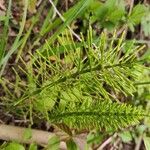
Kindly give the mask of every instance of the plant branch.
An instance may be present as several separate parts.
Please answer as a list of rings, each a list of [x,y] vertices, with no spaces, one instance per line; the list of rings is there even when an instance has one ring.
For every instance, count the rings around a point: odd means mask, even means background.
[[[48,88],[60,83],[64,82],[68,79],[75,78],[80,75],[90,72],[99,71],[102,69],[107,69],[116,67],[120,66],[120,67],[125,65],[129,65],[126,63],[119,63],[117,64],[104,66],[100,65],[100,64],[95,67],[87,69],[84,70],[84,69],[80,71],[78,71],[68,76],[67,76],[60,78],[54,82],[47,85],[39,89],[41,90],[41,91],[46,88]]]
[[[135,149],[133,150],[140,150],[141,144],[142,144],[143,134],[141,135],[140,136],[137,141],[136,144]]]
[[[31,129],[31,133],[32,137],[29,139],[25,139],[24,137],[25,131],[26,133],[27,128],[13,126],[9,125],[5,125],[1,124],[0,127],[0,138],[1,140],[12,141],[16,141],[21,143],[32,144],[30,143],[35,143],[42,146],[47,145],[48,145],[48,143],[49,139],[53,137],[53,136],[57,136],[57,134],[52,133],[40,130]],[[65,141],[66,137],[67,136],[61,136],[60,139],[62,142],[60,143],[60,147],[61,149],[65,149],[66,145],[64,141]]]
[[[84,69],[80,71],[78,71],[70,75],[60,78],[57,80],[45,86],[38,89],[31,94],[29,95],[24,96],[26,97],[21,98],[21,100],[20,100],[13,105],[15,106],[19,104],[19,103],[27,99],[31,96],[34,96],[38,94],[43,90],[47,88],[52,87],[57,84],[64,82],[68,79],[75,78],[78,76],[89,72],[98,71],[103,68],[104,69],[107,69],[116,67],[120,66],[131,65],[127,63],[127,62],[125,63],[119,63],[117,64],[104,66],[102,67],[100,64],[95,67],[87,69],[84,70]]]

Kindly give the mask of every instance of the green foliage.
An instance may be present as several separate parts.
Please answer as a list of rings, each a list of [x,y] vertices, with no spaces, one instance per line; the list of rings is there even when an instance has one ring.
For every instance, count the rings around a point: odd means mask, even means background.
[[[28,140],[32,138],[32,133],[31,129],[27,128],[24,132],[23,134],[23,138],[24,140]]]
[[[20,144],[13,142],[11,143],[9,143],[7,147],[6,146],[4,150],[25,150],[25,148]]]
[[[2,37],[4,36],[6,38],[2,38],[0,39],[1,45],[1,49],[2,49],[0,53],[0,68],[1,68],[0,72],[0,76],[2,76],[3,73],[7,63],[11,56],[19,49],[18,55],[16,59],[18,61],[19,58],[21,54],[30,35],[34,25],[39,21],[39,17],[45,5],[45,1],[44,3],[41,7],[41,8],[37,14],[31,18],[32,22],[30,27],[26,34],[24,35],[23,36],[23,32],[26,20],[27,10],[34,11],[32,7],[35,7],[35,1],[30,1],[28,0],[24,1],[24,10],[22,20],[20,24],[19,32],[13,43],[13,44],[7,54],[4,55],[4,47],[6,47],[8,34],[8,25],[10,13],[11,5],[11,0],[10,0],[10,4],[9,6],[7,15],[5,21],[4,34]],[[39,34],[35,39],[33,42],[32,48],[36,45],[38,45],[38,43],[44,35],[55,29],[57,29],[53,35],[49,38],[46,40],[52,43],[54,42],[59,34],[75,19],[86,9],[87,9],[90,4],[91,1],[87,0],[83,0],[81,1],[80,1],[74,6],[67,11],[64,15],[65,20],[63,22],[62,19],[58,18],[55,20],[51,20],[53,21],[50,25],[49,23],[49,19],[52,15],[52,9],[50,9],[50,13],[46,18],[44,21],[43,25],[40,30]],[[45,43],[43,46],[43,50],[46,46],[46,45]],[[54,2],[57,3],[57,1]],[[20,38],[23,37],[23,39]]]
[[[120,104],[108,102],[107,101],[105,102],[94,102],[90,105],[88,106],[77,104],[74,107],[71,103],[70,105],[67,109],[63,110],[59,109],[54,111],[50,114],[50,121],[54,123],[62,123],[66,124],[70,127],[78,129],[87,129],[89,130],[95,128],[102,130],[108,131],[115,130],[119,128],[126,127],[130,124],[131,125],[135,124],[141,119],[144,117],[144,111],[143,111],[138,108],[132,108],[131,106],[124,104]]]
[[[134,31],[134,26],[140,23],[142,19],[142,17],[144,17],[146,13],[147,13],[146,8],[144,5],[140,4],[136,5],[133,9],[131,14],[128,18],[128,24],[131,30]]]
[[[124,0],[106,0],[105,2],[101,2],[97,0],[94,0],[91,4],[89,8],[82,16],[84,23],[85,29],[87,26],[87,19],[89,20],[90,17],[90,23],[96,25],[97,25],[98,30],[99,28],[101,29],[105,28],[109,30],[117,29],[121,27],[122,26],[128,26],[133,33],[134,31],[135,26],[141,23],[142,22],[144,29],[144,33],[148,34],[148,20],[149,12],[147,8],[144,4],[138,4],[134,6],[133,7],[133,9],[131,8],[131,12],[128,12],[126,8],[127,8],[126,3]],[[128,6],[128,7],[132,7],[132,6]],[[144,19],[147,18],[146,20]]]
[[[66,142],[67,146],[67,150],[79,150],[77,147],[76,143],[71,139],[70,139]]]
[[[133,138],[130,132],[131,131],[125,131],[119,134],[119,135],[124,143],[128,143],[128,142],[132,141]]]
[[[69,24],[75,19],[79,16],[80,12],[81,13],[90,5],[91,1],[92,0],[80,0],[78,3],[64,14],[64,18],[65,17],[67,18],[65,19],[63,24],[59,24],[63,21],[60,18],[55,21],[52,25],[52,26],[47,27],[49,28],[49,30],[53,28],[56,28],[57,26],[57,30],[48,40],[47,38],[48,43],[50,43],[54,42],[54,39],[55,41],[57,37],[67,26]],[[46,44],[43,46],[45,49]]]
[[[29,12],[34,13],[36,12],[36,6],[37,0],[29,0],[28,8]]]
[[[150,137],[144,137],[144,140],[143,138],[146,150],[150,150],[150,144],[149,140],[150,142]]]
[[[133,25],[139,24],[141,20],[141,19],[145,14],[146,13],[146,9],[144,5],[140,4],[139,4],[135,6],[132,11],[131,15],[129,17],[130,22],[131,21]]]
[[[89,133],[87,137],[87,145],[92,145],[93,143],[97,143],[98,144],[101,140],[102,142],[103,137],[104,139],[104,135],[102,135],[102,134],[95,131],[97,133],[91,132]]]
[[[46,148],[46,150],[59,150],[60,146],[60,140],[57,136],[53,136],[55,137],[50,138],[48,144]]]
[[[124,1],[122,0],[121,1],[115,0],[107,0],[106,3],[103,4],[103,3],[96,1],[91,6],[92,11],[91,11],[93,14],[93,19],[98,20],[100,23],[102,27],[110,29],[114,28],[123,18],[123,16],[124,16],[126,12],[125,13],[125,8]]]
[[[88,32],[87,39],[82,38],[80,45],[75,43],[71,34],[66,31],[58,38],[58,42],[55,53],[51,50],[54,48],[47,44],[47,54],[42,54],[38,50],[35,56],[31,55],[32,61],[30,65],[26,65],[26,69],[19,67],[28,77],[28,83],[23,95],[17,101],[13,101],[13,104],[20,110],[20,106],[24,106],[26,111],[27,107],[32,118],[32,111],[34,111],[42,117],[55,124],[63,123],[72,128],[83,129],[91,129],[95,128],[109,130],[114,130],[134,124],[144,117],[144,112],[140,109],[123,104],[118,103],[117,94],[123,94],[124,96],[131,95],[136,91],[135,85],[134,85],[140,75],[139,69],[144,67],[138,62],[135,54],[143,48],[141,47],[135,47],[132,51],[130,46],[125,48],[128,51],[121,56],[122,50],[124,50],[124,33],[118,41],[114,32],[113,40],[108,42],[107,34],[103,32],[97,41],[93,41],[92,34],[92,29],[90,28]],[[63,45],[63,52],[64,56],[61,60],[60,49]],[[34,74],[32,71],[36,69],[38,71]],[[28,103],[30,100],[30,108]]]
[[[150,25],[150,6],[147,11],[147,15],[145,15],[142,19],[141,23],[143,31],[145,35],[146,36],[150,36],[150,27],[149,29]]]
[[[10,0],[9,1],[9,6],[8,7],[6,16],[0,16],[1,20],[0,18],[0,21],[4,21],[3,33],[2,34],[0,37],[0,63],[1,65],[1,60],[2,60],[5,54],[5,50],[8,38],[9,21],[10,19],[11,9],[12,1]]]
[[[37,145],[35,144],[30,144],[29,149],[30,150],[38,150],[37,147]]]
[[[0,60],[0,68],[2,68],[0,71],[0,77],[1,77],[8,61],[11,56],[17,49],[20,45],[21,43],[20,39],[22,35],[26,20],[27,10],[28,4],[28,0],[25,0],[24,3],[24,10],[22,20],[20,24],[19,32],[16,38],[15,39],[15,40],[12,46],[11,47],[11,48],[8,53],[4,56],[2,60]],[[6,24],[6,30],[5,37],[9,36],[8,35],[7,33],[8,27],[8,23],[9,19],[8,21],[10,14],[11,4],[11,0],[10,1],[10,5],[8,11],[8,15],[6,21],[7,26]],[[3,41],[6,42],[7,42],[7,40]]]

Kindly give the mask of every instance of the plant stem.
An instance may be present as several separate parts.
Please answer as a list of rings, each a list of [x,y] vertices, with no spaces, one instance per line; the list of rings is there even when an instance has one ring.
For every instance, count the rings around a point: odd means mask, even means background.
[[[79,112],[67,112],[63,113],[63,112],[57,115],[54,115],[53,117],[53,113],[51,117],[50,115],[50,119],[58,120],[59,121],[63,118],[71,117],[76,116],[85,116],[89,117],[87,116],[91,117],[92,115],[92,117],[97,116],[95,117],[106,116],[139,116],[139,114],[135,113],[136,114],[132,113],[128,113],[122,112],[124,113],[109,112],[104,112],[94,111],[96,112],[90,111],[83,111]],[[143,114],[140,115],[143,116],[147,117],[149,115]]]
[[[137,86],[139,85],[143,85],[150,84],[149,80],[148,82],[138,82],[133,84]]]
[[[52,133],[40,130],[33,129],[29,130],[31,133],[32,138],[31,136],[31,138],[27,139],[24,138],[25,132],[26,132],[28,128],[17,127],[9,125],[2,125],[1,123],[0,128],[0,138],[1,140],[12,141],[16,141],[22,143],[28,143],[26,144],[36,143],[36,144],[44,146],[44,145],[48,145],[49,139],[53,137],[53,136],[57,136],[57,134]],[[60,139],[61,141],[65,141],[67,137],[65,136],[61,136]],[[64,142],[61,142],[60,145],[61,148],[66,146]]]

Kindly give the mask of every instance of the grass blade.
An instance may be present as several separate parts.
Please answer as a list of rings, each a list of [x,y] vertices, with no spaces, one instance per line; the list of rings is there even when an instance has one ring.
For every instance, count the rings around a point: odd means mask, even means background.
[[[12,0],[9,0],[8,9],[7,10],[7,14],[4,20],[5,20],[4,25],[3,33],[1,37],[0,38],[0,63],[5,53],[5,49],[8,37],[8,34],[9,22],[11,11]]]
[[[0,72],[0,76],[2,76],[3,72],[8,61],[12,54],[17,50],[19,43],[20,39],[22,35],[23,30],[25,25],[27,12],[28,6],[28,0],[25,0],[24,3],[25,3],[23,16],[22,21],[21,23],[19,32],[10,50],[2,60],[0,63],[0,68],[2,65],[2,68]]]
[[[56,32],[48,39],[47,40],[47,41],[50,45],[53,41],[54,43],[54,41],[60,33],[64,30],[66,26],[70,24],[73,20],[79,16],[79,14],[80,14],[88,7],[91,2],[90,0],[82,0],[76,4],[75,7],[74,7],[68,11],[66,20],[64,22],[62,25],[60,25]],[[56,20],[59,26],[60,20]],[[46,46],[46,42],[43,47],[45,48]],[[53,26],[50,28],[53,29]],[[55,21],[53,25],[56,23]]]

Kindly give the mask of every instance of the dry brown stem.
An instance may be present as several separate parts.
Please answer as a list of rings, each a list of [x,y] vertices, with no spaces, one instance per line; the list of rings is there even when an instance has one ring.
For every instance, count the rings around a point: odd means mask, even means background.
[[[31,133],[32,137],[29,139],[25,139],[24,137],[25,133],[27,130],[27,128],[13,126],[11,125],[5,125],[1,124],[0,127],[0,138],[1,140],[12,141],[16,141],[22,143],[26,143],[28,144],[35,143],[39,145],[47,145],[50,138],[51,138],[56,135],[56,134],[49,132],[40,130],[32,129],[31,128]],[[66,149],[66,145],[65,142],[63,142],[66,138],[66,136],[60,136],[60,140],[62,141],[60,144],[60,149]]]

